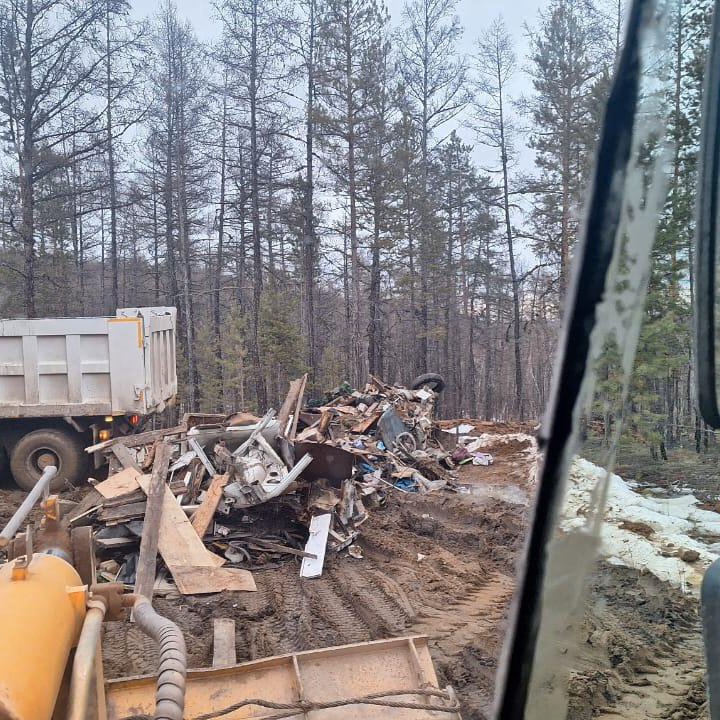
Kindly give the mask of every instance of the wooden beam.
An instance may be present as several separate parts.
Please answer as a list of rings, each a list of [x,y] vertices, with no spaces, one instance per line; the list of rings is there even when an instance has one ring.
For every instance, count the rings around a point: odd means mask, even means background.
[[[197,511],[193,515],[191,523],[200,538],[204,537],[212,520],[223,493],[223,489],[227,484],[229,480],[229,474],[215,475],[212,480],[206,492],[206,495]]]
[[[234,619],[228,618],[213,618],[213,654],[212,667],[226,667],[236,665],[235,623]]]
[[[116,437],[85,448],[85,453],[91,453],[108,449],[117,444],[121,444],[127,447],[135,447],[148,444],[162,438],[166,438],[172,435],[178,435],[186,432],[186,428],[184,424],[171,428],[154,430],[136,434]]]
[[[290,381],[289,390],[284,402],[279,411],[277,417],[279,425],[280,435],[285,436],[288,429],[288,423],[291,416],[295,411],[303,383],[303,377]]]
[[[147,507],[145,516],[135,583],[135,593],[143,595],[151,601],[155,580],[157,555],[165,492],[167,488],[166,481],[172,448],[168,443],[164,442],[158,446],[155,456],[154,465],[147,492]]]
[[[215,567],[224,564],[225,560],[207,550],[194,529],[169,487],[165,486],[158,542],[158,549],[168,568],[174,576],[176,568],[209,567]],[[148,493],[150,489],[149,476],[141,476],[139,482],[144,491]]]
[[[126,468],[110,477],[106,480],[95,485],[95,490],[100,493],[103,497],[109,499],[128,494],[139,489],[137,477],[141,474],[135,469],[131,468]]]
[[[301,412],[308,376],[306,372],[302,379],[302,384],[297,398],[295,410],[292,423],[292,427],[287,436],[288,440],[293,441],[296,435],[300,412]]]
[[[121,464],[124,469],[130,468],[139,472],[142,469],[127,447],[123,445],[119,444],[112,446],[111,450]]]
[[[212,567],[205,566],[195,567],[186,567],[175,567],[171,571],[178,589],[183,595],[207,594],[225,591],[236,592],[255,592],[257,588],[251,572],[247,570],[236,568]]]

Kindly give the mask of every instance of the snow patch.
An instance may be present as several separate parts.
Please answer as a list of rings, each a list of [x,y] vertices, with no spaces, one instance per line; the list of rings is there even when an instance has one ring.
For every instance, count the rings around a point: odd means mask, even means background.
[[[720,532],[720,514],[699,508],[699,500],[692,494],[671,498],[649,498],[635,491],[619,475],[611,474],[608,479],[609,485],[605,519],[601,532],[601,553],[609,562],[647,572],[687,592],[698,595],[703,572],[718,556],[715,543]],[[579,529],[585,526],[593,501],[592,493],[607,476],[606,470],[582,458],[576,458],[572,464],[561,526],[565,530]],[[633,531],[618,527],[625,522],[644,523],[654,532],[647,538]],[[683,561],[678,555],[687,550],[699,553],[699,559],[691,563]],[[703,543],[702,536],[711,536]]]

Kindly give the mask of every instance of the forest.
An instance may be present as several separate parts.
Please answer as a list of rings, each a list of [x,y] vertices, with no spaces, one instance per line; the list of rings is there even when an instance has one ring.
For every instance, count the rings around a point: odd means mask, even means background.
[[[527,18],[522,56],[501,16],[486,27],[461,28],[455,0],[407,0],[400,14],[392,19],[381,0],[215,0],[210,9],[218,39],[204,43],[170,0],[139,21],[126,0],[0,0],[0,317],[29,317],[113,314],[118,306],[167,305],[177,306],[181,410],[223,411],[275,407],[286,393],[288,380],[306,372],[316,397],[344,382],[361,388],[370,373],[403,384],[424,372],[444,375],[443,416],[539,420],[548,398],[555,348],[603,110],[621,44],[625,8],[622,0],[547,0],[537,16]],[[693,399],[691,323],[693,206],[702,69],[709,24],[710,0],[670,0],[667,26],[668,132],[673,145],[667,200],[659,222],[645,318],[628,406],[632,428],[653,445],[701,436]],[[598,390],[597,419],[610,424],[601,397],[617,387],[618,364],[607,356]],[[462,37],[472,37],[472,51],[463,51]]]

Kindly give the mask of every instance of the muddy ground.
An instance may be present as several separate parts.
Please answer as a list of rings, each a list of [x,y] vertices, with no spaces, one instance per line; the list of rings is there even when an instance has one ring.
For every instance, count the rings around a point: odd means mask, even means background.
[[[431,651],[441,684],[452,684],[461,699],[465,720],[489,717],[497,663],[514,588],[515,565],[522,546],[533,489],[530,479],[536,458],[531,442],[516,434],[529,430],[525,427],[500,426],[498,439],[486,449],[496,457],[493,466],[463,468],[461,478],[470,492],[463,494],[441,493],[421,496],[393,492],[385,509],[375,509],[361,530],[362,561],[344,554],[328,556],[322,578],[301,581],[297,561],[255,572],[257,593],[227,593],[211,596],[155,598],[157,609],[177,621],[186,633],[191,667],[210,666],[212,655],[212,621],[214,617],[235,618],[238,662],[294,651],[409,634],[427,634],[431,639]],[[583,630],[581,653],[571,685],[570,719],[577,720],[593,718],[706,718],[697,602],[646,574],[605,564],[594,578]],[[104,661],[108,677],[154,672],[156,658],[152,644],[129,623],[106,623]],[[23,498],[22,492],[0,492],[0,523]],[[491,432],[493,427],[481,427],[479,432]]]

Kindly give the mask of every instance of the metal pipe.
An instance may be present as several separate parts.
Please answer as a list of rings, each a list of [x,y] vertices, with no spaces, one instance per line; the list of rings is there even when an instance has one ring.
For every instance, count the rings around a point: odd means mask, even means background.
[[[156,694],[155,720],[183,720],[187,661],[187,653],[184,638],[178,626],[168,619],[161,616],[156,612],[147,598],[138,596],[133,609],[133,618],[138,627],[150,637],[157,642],[160,656]]]
[[[91,684],[95,673],[96,659],[99,646],[103,622],[107,607],[105,601],[99,597],[88,602],[88,608],[78,642],[73,663],[69,696],[67,720],[83,720],[88,716],[87,709]]]
[[[40,498],[47,493],[50,483],[57,474],[57,468],[51,465],[45,468],[41,477],[12,517],[0,534],[0,547],[4,547],[15,535],[26,518],[30,513]]]

